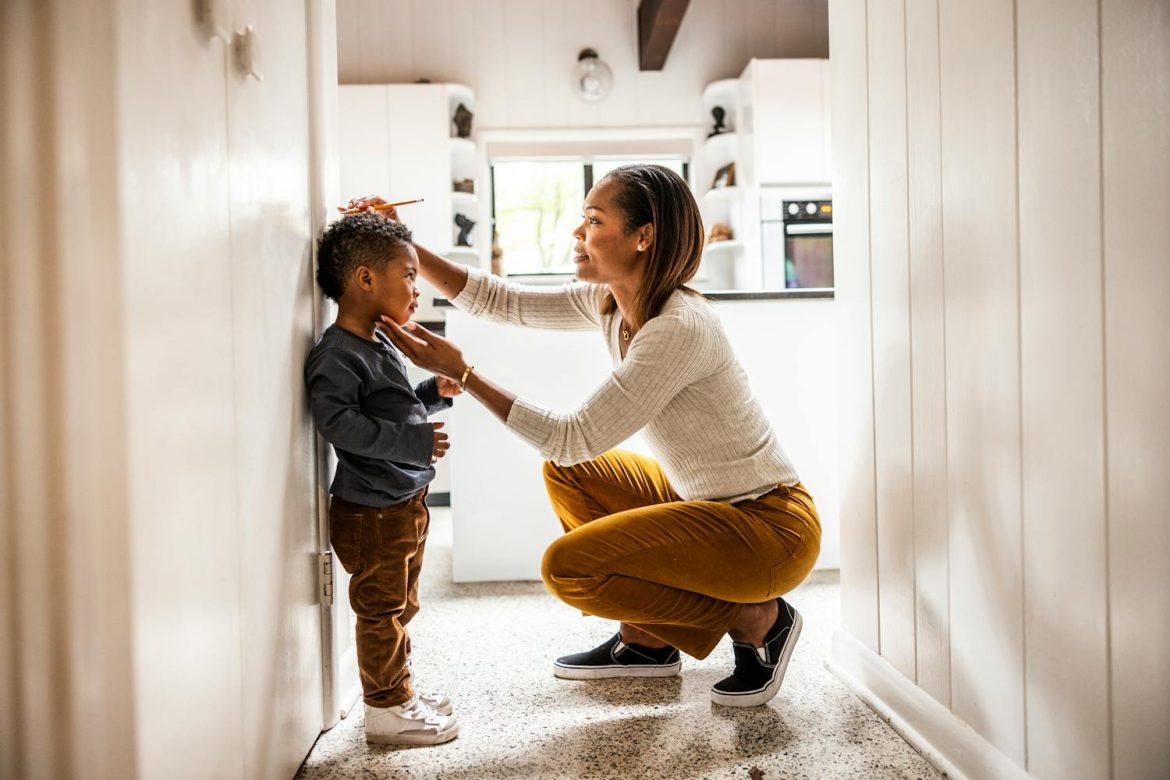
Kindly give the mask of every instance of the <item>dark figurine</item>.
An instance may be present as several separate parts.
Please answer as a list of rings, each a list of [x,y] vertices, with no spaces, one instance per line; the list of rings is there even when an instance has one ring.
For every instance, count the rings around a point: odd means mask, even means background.
[[[471,134],[471,129],[473,114],[464,104],[460,103],[457,107],[454,116],[454,121],[458,138],[469,138]]]
[[[725,110],[719,106],[715,106],[712,110],[712,114],[715,121],[713,132],[709,133],[708,138],[726,132],[726,128],[724,121],[726,114]]]
[[[460,229],[456,244],[457,246],[468,247],[472,247],[470,233],[476,222],[461,213],[456,213],[454,219],[455,223]]]

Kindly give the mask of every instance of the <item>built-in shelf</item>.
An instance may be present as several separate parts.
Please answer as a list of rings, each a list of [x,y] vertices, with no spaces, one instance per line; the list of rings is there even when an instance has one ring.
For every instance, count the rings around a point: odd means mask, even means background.
[[[743,249],[743,242],[739,240],[722,240],[707,244],[703,250],[703,255],[707,257],[734,253]]]
[[[478,196],[472,193],[453,191],[450,196],[453,210],[462,213],[473,214],[478,205]]]
[[[707,203],[711,203],[732,201],[738,198],[739,194],[739,189],[735,186],[728,186],[709,189],[703,196],[703,200]]]
[[[738,134],[734,132],[724,132],[706,139],[703,147],[705,155],[711,160],[726,158],[729,162],[735,158],[738,144]]]
[[[475,142],[469,138],[451,137],[449,140],[453,159],[457,159],[461,157],[473,159],[477,156],[477,147]]]
[[[460,102],[467,106],[469,110],[474,110],[475,102],[474,93],[470,87],[466,85],[457,83],[449,83],[446,85],[449,102],[452,112]]]
[[[477,265],[479,261],[479,251],[472,247],[452,247],[446,251],[445,255],[448,259],[467,264]]]

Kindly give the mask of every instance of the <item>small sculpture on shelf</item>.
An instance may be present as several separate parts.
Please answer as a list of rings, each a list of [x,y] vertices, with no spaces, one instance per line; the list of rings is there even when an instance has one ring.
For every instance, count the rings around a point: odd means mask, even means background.
[[[724,223],[714,223],[711,228],[706,241],[708,245],[716,242],[730,240],[734,237],[730,226]]]
[[[463,103],[459,103],[454,113],[453,120],[455,125],[457,137],[462,138],[470,138],[472,124],[473,114]]]
[[[465,179],[459,180],[453,182],[453,191],[470,194],[475,194],[475,180],[470,178]]]
[[[456,242],[456,246],[463,247],[471,247],[472,245],[470,232],[477,223],[462,213],[456,213],[454,217],[454,221],[456,225],[460,230]]]
[[[713,131],[708,134],[708,138],[727,132],[727,129],[724,123],[726,113],[725,109],[720,106],[715,106],[712,110],[714,121]]]
[[[730,187],[735,185],[735,163],[731,162],[717,170],[713,181],[712,188]]]

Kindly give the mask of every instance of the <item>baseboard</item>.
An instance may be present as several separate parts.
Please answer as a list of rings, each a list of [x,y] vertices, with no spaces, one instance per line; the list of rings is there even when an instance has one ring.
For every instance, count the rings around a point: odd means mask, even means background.
[[[825,665],[928,761],[949,778],[1012,780],[1031,780],[1030,775],[975,731],[965,722],[908,679],[872,650],[839,628],[834,634],[831,654]]]
[[[426,504],[430,507],[449,507],[451,504],[451,499],[450,492],[436,492],[434,493],[429,493],[426,498]]]

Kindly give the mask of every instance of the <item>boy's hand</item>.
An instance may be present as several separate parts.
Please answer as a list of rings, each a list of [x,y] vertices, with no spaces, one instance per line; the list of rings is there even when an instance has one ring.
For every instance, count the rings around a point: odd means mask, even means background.
[[[436,375],[436,380],[438,393],[441,397],[450,398],[457,396],[463,392],[456,380],[442,375]]]
[[[447,434],[440,431],[445,424],[441,422],[433,423],[434,433],[432,457],[431,463],[434,464],[445,455],[450,446]]]

